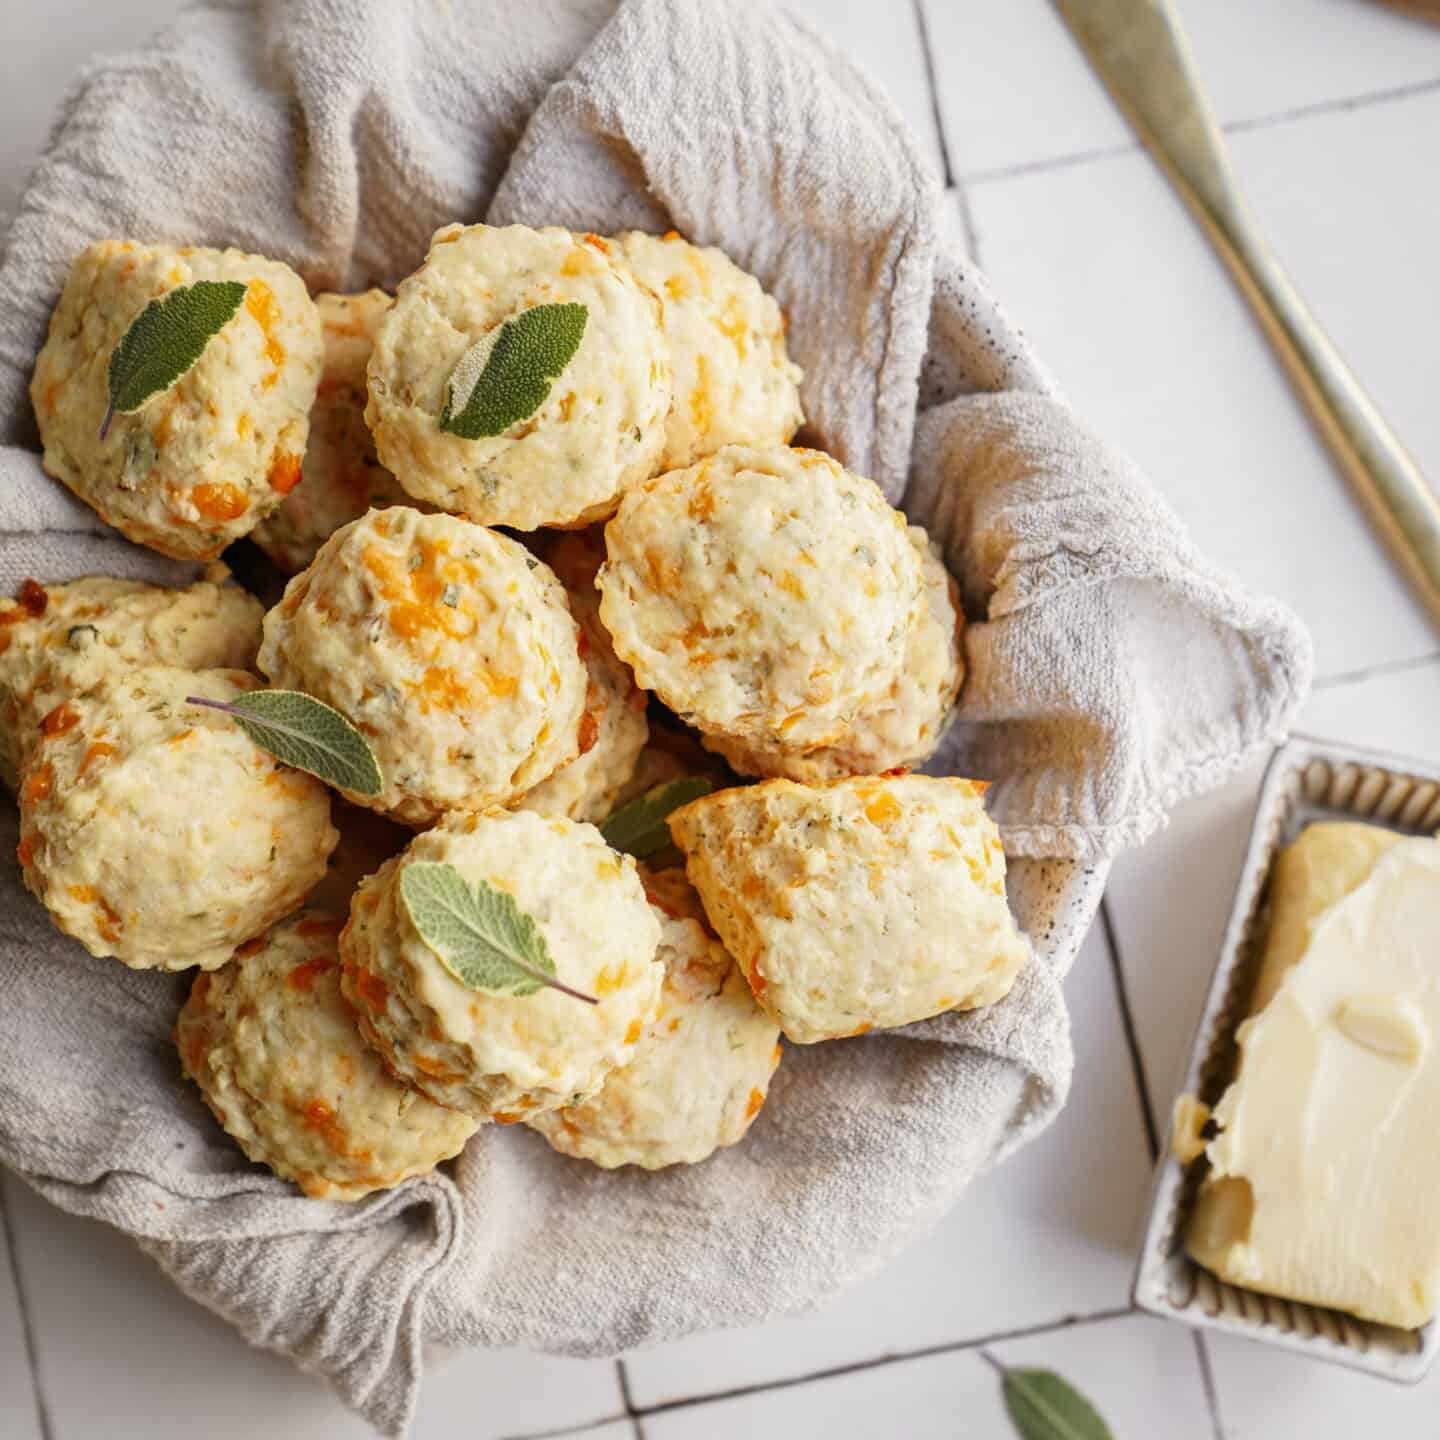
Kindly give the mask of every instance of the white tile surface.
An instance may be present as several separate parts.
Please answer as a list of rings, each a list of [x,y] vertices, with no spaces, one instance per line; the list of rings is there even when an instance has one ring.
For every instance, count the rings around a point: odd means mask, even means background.
[[[1089,938],[1066,983],[1078,1055],[1071,1101],[1050,1131],[998,1170],[982,1178],[929,1238],[918,1241],[882,1272],[815,1314],[740,1332],[698,1337],[632,1355],[627,1362],[633,1399],[641,1406],[809,1373],[885,1353],[908,1351],[1127,1305],[1133,1250],[1151,1171],[1104,939],[1098,929]]]
[[[24,1332],[24,1323],[5,1236],[6,1218],[4,1196],[0,1192],[0,1432],[10,1440],[41,1440],[37,1399],[33,1386]]]
[[[1142,849],[1119,857],[1106,891],[1158,1127],[1162,1138],[1218,955],[1239,876],[1265,757],[1247,764],[1227,786],[1177,808],[1167,829],[1152,838]]]
[[[1122,1440],[1212,1440],[1213,1431],[1192,1336],[1177,1327],[1137,1315],[987,1347],[1007,1367],[1052,1369],[1081,1389]]]
[[[1427,340],[1440,309],[1436,259],[1440,254],[1440,161],[1440,90],[1420,95],[1246,132],[1231,141],[1236,168],[1266,236],[1323,325],[1433,483],[1440,474],[1440,408],[1435,399],[1440,367]],[[1440,25],[1426,32],[1440,68]],[[1303,532],[1309,535],[1319,518],[1306,515]]]
[[[1440,29],[1421,24],[1369,0],[1175,0],[1203,83],[1223,124],[1231,125],[1296,110],[1440,81]]]
[[[423,1384],[414,1427],[415,1440],[478,1440],[572,1427],[622,1414],[624,1407],[616,1367],[612,1360],[576,1360],[517,1350],[464,1352],[431,1369]]]
[[[565,1440],[639,1440],[639,1433],[629,1419],[576,1431],[565,1431]]]
[[[977,0],[924,0],[939,84],[941,115],[954,173],[960,179],[1105,148],[1130,148],[1133,137],[1092,75],[1050,0],[1008,0],[1000,5]]]
[[[999,6],[976,0],[924,0],[934,42],[946,134],[955,171],[962,178],[1057,161],[1099,150],[1131,147],[1135,142],[1048,0],[1010,0]],[[1306,107],[1440,81],[1440,33],[1363,0],[1177,0],[1182,25],[1189,38],[1201,81],[1222,124],[1244,123]]]
[[[111,1229],[60,1213],[11,1176],[4,1179],[7,1204],[17,1229],[22,1275],[40,1343],[41,1381],[58,1438],[147,1432],[157,1440],[193,1434],[195,1418],[203,1415],[206,1433],[215,1440],[247,1440],[261,1427],[275,1434],[304,1433],[320,1440],[369,1440],[369,1428],[345,1415],[321,1382],[305,1377],[280,1358],[248,1347],[228,1326],[176,1293],[152,1262]]]
[[[1436,1416],[1440,1411],[1440,1373],[1434,1373],[1416,1386],[1400,1386],[1312,1360],[1292,1356],[1252,1342],[1216,1334],[1209,1342],[1225,1440],[1271,1440],[1275,1437],[1304,1436],[1309,1440],[1349,1440],[1363,1436],[1386,1440],[1426,1440],[1437,1432]]]
[[[788,1436],[803,1440],[879,1440],[902,1436],[906,1440],[989,1440],[1014,1434],[1006,1415],[997,1372],[974,1351],[959,1351],[909,1360],[810,1383],[661,1413],[644,1419],[646,1440],[732,1440],[737,1435]],[[1212,1433],[1190,1338],[1178,1329],[1138,1316],[1083,1325],[990,1347],[991,1352],[1005,1367],[1054,1369],[1086,1394],[1117,1436],[1171,1440],[1211,1440]],[[1164,1431],[1154,1428],[1159,1415],[1165,1415]]]
[[[3,99],[3,134],[0,138],[0,225],[14,209],[30,169],[41,150],[58,106],[84,64],[99,53],[134,47],[171,18],[180,9],[180,0],[106,0],[100,5],[78,0],[7,0],[0,13],[5,22],[5,40],[0,45],[0,95]],[[31,23],[21,27],[13,24],[23,15]]]
[[[1131,454],[1173,505],[1210,558],[1295,607],[1311,626],[1321,675],[1430,652],[1435,635],[1367,528],[1224,272],[1146,157],[1129,153],[1062,170],[1012,177],[972,187],[970,198],[982,264],[1075,407],[1091,426]],[[1370,242],[1413,281],[1419,266],[1407,256],[1412,243],[1440,250],[1440,210],[1411,207],[1417,238],[1387,245],[1365,206],[1366,180],[1333,174],[1325,149],[1307,139],[1310,126],[1360,124],[1360,116],[1342,115],[1238,137],[1237,160],[1257,153],[1257,189],[1275,186],[1288,198],[1316,188],[1329,218],[1314,233],[1287,230],[1285,252],[1308,283],[1315,309],[1324,319],[1375,335],[1359,310],[1384,303],[1393,353],[1375,337],[1360,368],[1381,409],[1394,412],[1416,454],[1440,456],[1440,409],[1416,395],[1426,367],[1413,363],[1420,337],[1403,334],[1424,312],[1358,260]],[[1408,109],[1440,119],[1440,94],[1416,101],[1378,106],[1363,115],[1371,135],[1385,134],[1412,157]]]
[[[284,1358],[249,1347],[230,1326],[180,1295],[152,1262],[116,1232],[55,1210],[14,1178],[5,1176],[2,1183],[18,1239],[24,1282],[40,1344],[41,1380],[58,1440],[87,1440],[94,1435],[146,1436],[148,1440],[194,1440],[197,1417],[203,1417],[206,1440],[254,1440],[255,1435],[304,1436],[306,1440],[370,1440],[372,1430],[345,1410],[322,1383],[298,1372]],[[624,1411],[613,1363],[554,1359],[516,1352],[476,1352],[454,1358],[426,1378],[414,1432],[422,1440],[495,1440],[502,1435],[580,1425]],[[7,1411],[0,1405],[0,1434],[9,1440]]]
[[[1432,762],[1440,761],[1440,733],[1435,720],[1440,711],[1440,662],[1432,661],[1392,672],[1376,674],[1359,682],[1318,687],[1303,710],[1297,728],[1308,734],[1359,743]]]

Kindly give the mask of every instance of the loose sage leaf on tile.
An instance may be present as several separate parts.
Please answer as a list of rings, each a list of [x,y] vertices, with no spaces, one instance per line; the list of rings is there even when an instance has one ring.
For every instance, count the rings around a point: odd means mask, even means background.
[[[188,696],[186,702],[226,712],[254,742],[286,764],[305,771],[338,788],[368,796],[379,795],[385,786],[379,762],[365,737],[337,710],[305,693],[291,690],[258,690],[237,696],[232,702],[221,702],[197,696]]]
[[[174,289],[148,303],[111,353],[108,368],[109,406],[100,432],[103,441],[115,413],[135,413],[153,396],[172,387],[194,366],[213,337],[236,315],[248,287],[239,281],[201,281]]]
[[[581,303],[569,302],[534,306],[489,332],[467,350],[448,379],[439,425],[442,430],[467,439],[496,436],[532,415],[545,401],[552,386],[576,353],[586,328],[589,310]]]
[[[549,986],[593,1005],[598,1000],[560,982],[542,930],[511,895],[481,879],[471,886],[454,866],[447,863],[414,861],[401,868],[400,891],[405,910],[420,937],[452,975],[469,988],[492,994],[526,996]]]
[[[1022,1440],[1114,1440],[1111,1430],[1089,1401],[1064,1379],[1053,1371],[1042,1369],[1006,1369],[1003,1374],[1002,1385],[1005,1404],[1010,1418]]]
[[[666,819],[675,810],[713,790],[713,783],[705,777],[685,777],[655,786],[616,810],[599,826],[601,834],[612,848],[644,860],[672,842]]]

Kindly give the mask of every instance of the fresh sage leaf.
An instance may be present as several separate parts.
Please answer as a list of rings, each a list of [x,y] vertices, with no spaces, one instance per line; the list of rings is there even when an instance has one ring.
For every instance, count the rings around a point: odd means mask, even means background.
[[[259,690],[240,695],[228,703],[197,696],[185,697],[188,703],[219,710],[230,715],[250,739],[284,763],[307,772],[340,789],[367,796],[379,795],[385,786],[380,766],[366,738],[336,709],[302,692],[289,690]]]
[[[711,791],[713,787],[711,780],[701,777],[686,777],[655,786],[613,812],[598,828],[610,847],[639,859],[647,858],[671,843],[671,837],[666,821],[671,812]]]
[[[413,861],[401,869],[400,890],[404,907],[418,934],[450,973],[467,987],[492,994],[526,996],[548,986],[590,1004],[598,1004],[596,998],[565,985],[556,978],[556,968],[544,936],[534,919],[520,908],[512,896],[480,879],[472,888],[455,867],[447,863]]]
[[[108,368],[109,405],[99,435],[103,441],[115,413],[131,414],[139,410],[151,397],[174,386],[199,360],[210,340],[233,318],[245,297],[247,286],[237,281],[200,281],[176,288],[148,303],[111,353]]]
[[[1055,1372],[1042,1369],[1005,1369],[1002,1382],[1005,1405],[1017,1432],[1025,1440],[1114,1440],[1110,1428],[1087,1399]]]
[[[586,328],[588,309],[584,304],[571,302],[534,306],[489,332],[467,350],[448,379],[439,425],[442,430],[470,440],[497,435],[531,416],[544,403],[554,382],[573,358]]]

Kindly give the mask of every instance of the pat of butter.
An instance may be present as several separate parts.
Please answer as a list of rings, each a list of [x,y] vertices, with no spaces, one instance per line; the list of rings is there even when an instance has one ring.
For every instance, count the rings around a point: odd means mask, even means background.
[[[1340,1031],[1355,1043],[1380,1055],[1393,1057],[1411,1064],[1418,1064],[1423,1058],[1427,1042],[1427,1029],[1424,1017],[1418,1006],[1408,999],[1391,996],[1367,996],[1361,995],[1344,1002],[1333,1017]]]
[[[1203,1132],[1211,1117],[1210,1108],[1191,1094],[1178,1095],[1172,1110],[1171,1151],[1182,1165],[1187,1165],[1204,1153],[1206,1146]]]
[[[1275,860],[1271,881],[1270,914],[1263,960],[1250,1006],[1251,1014],[1262,1010],[1279,987],[1289,969],[1300,960],[1308,947],[1315,924],[1334,904],[1366,882],[1380,856],[1407,838],[1378,826],[1356,822],[1322,822],[1309,825]]]
[[[1218,1133],[1205,1149],[1210,1165],[1186,1234],[1187,1253],[1223,1279],[1251,1289],[1334,1308],[1384,1323],[1413,1329],[1432,1318],[1440,1301],[1440,1147],[1434,1139],[1435,1114],[1440,1113],[1440,1045],[1431,1042],[1440,1024],[1440,840],[1399,838],[1381,830],[1349,854],[1344,883],[1323,868],[1314,887],[1293,886],[1282,915],[1278,885],[1274,922],[1261,979],[1264,1005],[1239,1028],[1237,1076],[1213,1112]],[[1301,916],[1305,941],[1298,955],[1289,939],[1275,966],[1274,938],[1296,935]],[[1315,903],[1316,890],[1329,897],[1339,894],[1321,913]]]

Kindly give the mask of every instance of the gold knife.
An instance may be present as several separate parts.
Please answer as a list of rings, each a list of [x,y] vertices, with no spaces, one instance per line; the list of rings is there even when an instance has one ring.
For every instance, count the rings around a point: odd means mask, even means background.
[[[1440,0],[1381,0],[1391,7],[1415,17],[1433,22],[1440,22]]]
[[[1436,624],[1440,626],[1440,501],[1296,293],[1250,219],[1229,168],[1222,137],[1192,71],[1188,48],[1169,0],[1053,0],[1057,8],[1117,104],[1201,226],[1248,301],[1329,450]]]

